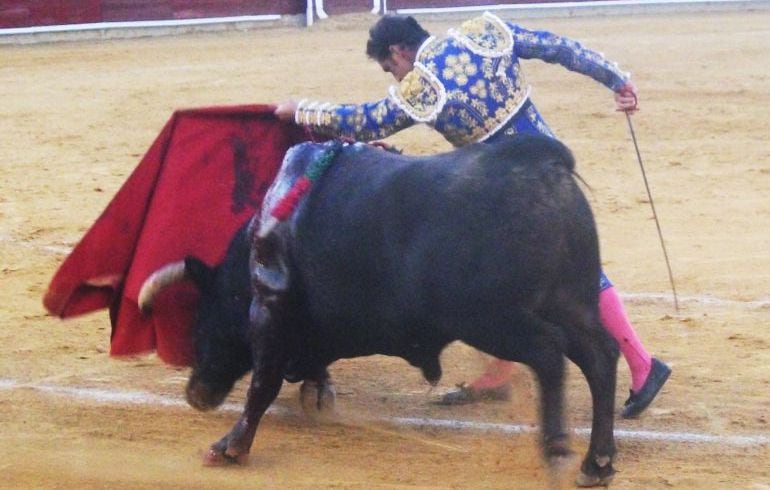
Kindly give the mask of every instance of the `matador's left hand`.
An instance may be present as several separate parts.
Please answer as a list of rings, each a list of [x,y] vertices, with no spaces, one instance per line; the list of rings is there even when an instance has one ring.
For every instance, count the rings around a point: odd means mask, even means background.
[[[638,109],[638,98],[636,86],[629,80],[615,93],[616,109],[631,114],[635,113]]]

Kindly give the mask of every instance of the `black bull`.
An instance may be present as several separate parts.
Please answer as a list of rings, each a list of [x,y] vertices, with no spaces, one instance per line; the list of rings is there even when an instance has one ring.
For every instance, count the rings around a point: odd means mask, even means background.
[[[551,464],[570,453],[563,424],[564,355],[583,371],[593,396],[593,421],[590,445],[577,482],[581,485],[607,484],[613,475],[613,423],[617,346],[601,325],[598,312],[599,261],[598,242],[592,212],[573,175],[574,161],[568,149],[550,137],[520,136],[498,145],[481,144],[430,157],[407,157],[356,144],[344,148],[328,171],[316,182],[294,216],[262,237],[258,216],[250,224],[252,298],[248,325],[220,329],[222,321],[197,322],[196,331],[196,363],[188,388],[188,399],[198,408],[208,408],[221,402],[239,377],[252,368],[252,377],[244,412],[231,431],[211,448],[209,462],[241,461],[248,455],[259,421],[280,390],[284,380],[327,380],[326,367],[338,359],[377,354],[400,356],[421,370],[426,379],[434,384],[441,378],[440,353],[448,343],[459,340],[496,357],[521,362],[533,369],[540,386],[543,453]],[[302,174],[318,155],[322,145],[304,144],[292,150],[289,173]]]

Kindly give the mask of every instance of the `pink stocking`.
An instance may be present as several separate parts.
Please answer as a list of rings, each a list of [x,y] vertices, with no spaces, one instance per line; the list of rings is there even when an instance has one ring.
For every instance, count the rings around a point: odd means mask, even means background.
[[[632,382],[632,389],[635,393],[639,391],[648,377],[651,367],[651,356],[645,349],[628,319],[623,304],[614,287],[610,287],[601,291],[599,298],[599,307],[601,320],[606,329],[616,340],[631,372]]]
[[[494,389],[509,383],[514,364],[513,362],[497,359],[492,359],[487,366],[484,373],[481,376],[470,383],[470,387],[477,390],[488,389]]]

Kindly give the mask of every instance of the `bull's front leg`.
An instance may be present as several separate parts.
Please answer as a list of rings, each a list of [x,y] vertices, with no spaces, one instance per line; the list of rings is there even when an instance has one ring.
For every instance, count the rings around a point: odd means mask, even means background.
[[[248,455],[260,420],[277,396],[281,388],[286,364],[285,343],[267,307],[255,300],[252,304],[250,315],[252,334],[252,350],[254,362],[252,376],[243,413],[228,434],[213,445],[204,458],[204,464],[217,466],[234,463],[243,464],[248,460]]]

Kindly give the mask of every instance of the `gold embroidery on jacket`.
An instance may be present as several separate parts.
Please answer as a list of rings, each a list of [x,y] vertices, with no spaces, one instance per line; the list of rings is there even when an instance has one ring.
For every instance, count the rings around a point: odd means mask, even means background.
[[[420,63],[414,63],[414,69],[407,74],[398,86],[391,88],[391,96],[397,105],[414,119],[423,122],[432,121],[441,110],[446,100],[446,91],[441,81],[424,66]]]
[[[478,67],[472,60],[469,53],[461,53],[458,55],[450,55],[446,57],[446,66],[442,74],[445,80],[454,80],[458,86],[465,86],[468,82],[468,78],[478,74]]]
[[[458,30],[450,29],[449,34],[464,45],[473,52],[485,56],[498,57],[511,52],[514,44],[512,34],[505,22],[492,14],[487,12],[482,16],[471,19],[461,24]]]

